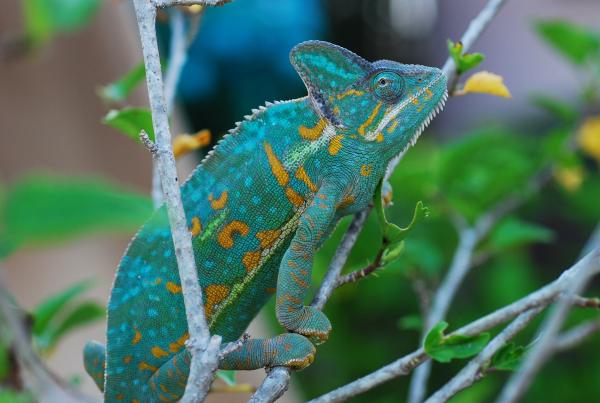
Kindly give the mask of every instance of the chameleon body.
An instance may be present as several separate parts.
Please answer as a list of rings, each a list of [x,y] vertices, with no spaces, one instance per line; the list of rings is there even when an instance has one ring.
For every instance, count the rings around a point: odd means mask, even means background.
[[[289,58],[308,89],[308,97],[266,105],[255,111],[225,136],[182,186],[182,197],[190,230],[200,282],[204,293],[204,306],[211,333],[222,335],[224,342],[237,340],[259,310],[272,295],[276,295],[276,314],[280,324],[289,332],[270,339],[246,341],[241,348],[225,356],[219,364],[223,369],[251,369],[281,365],[301,370],[312,362],[315,352],[314,345],[327,339],[331,326],[324,313],[303,305],[311,279],[313,255],[341,218],[367,207],[391,160],[399,156],[412,144],[446,99],[446,79],[439,69],[386,61],[368,62],[348,50],[326,42],[310,41],[296,45]],[[190,355],[185,346],[188,337],[186,319],[171,234],[163,207],[158,210],[132,241],[119,266],[108,306],[107,347],[95,342],[89,342],[84,351],[84,366],[105,394],[106,402],[176,401],[183,393],[189,370]]]

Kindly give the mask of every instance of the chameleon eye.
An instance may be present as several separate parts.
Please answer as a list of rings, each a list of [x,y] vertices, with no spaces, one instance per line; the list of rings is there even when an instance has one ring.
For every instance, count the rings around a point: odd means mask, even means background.
[[[403,91],[404,83],[402,77],[393,72],[385,71],[387,72],[381,72],[375,75],[372,80],[372,89],[376,96],[385,102],[393,103],[394,102],[401,97]]]

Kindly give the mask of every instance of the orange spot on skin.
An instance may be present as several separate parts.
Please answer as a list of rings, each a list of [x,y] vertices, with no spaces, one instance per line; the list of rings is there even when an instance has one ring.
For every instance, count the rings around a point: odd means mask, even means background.
[[[372,112],[370,116],[367,119],[358,129],[358,133],[361,135],[365,135],[365,132],[366,128],[370,126],[379,112],[381,108],[382,104],[380,101],[375,107]]]
[[[154,357],[159,358],[169,356],[169,353],[161,348],[157,346],[155,346],[151,348],[151,352]]]
[[[304,182],[311,192],[315,192],[319,189],[317,187],[312,181],[302,166],[300,166],[297,170],[295,174],[295,177],[303,182]]]
[[[414,97],[411,101],[414,105],[418,105],[419,103],[419,99],[416,97]]]
[[[382,133],[378,133],[376,137],[376,142],[380,142],[379,143],[384,141],[384,137],[383,137]]]
[[[260,241],[260,248],[267,249],[274,245],[279,238],[281,234],[281,230],[278,229],[274,230],[269,230],[258,232],[255,237]]]
[[[342,148],[343,147],[342,143],[342,139],[345,137],[342,135],[336,135],[330,140],[328,148],[328,151],[330,155],[337,155]]]
[[[265,289],[265,292],[269,294],[274,294],[276,292],[276,288],[272,287],[270,287]]]
[[[233,236],[236,232],[242,236],[247,236],[249,232],[249,226],[245,223],[238,220],[234,220],[225,226],[218,234],[217,239],[219,243],[223,248],[228,249],[232,248],[234,244]]]
[[[290,187],[285,188],[285,193],[289,201],[296,207],[300,207],[304,202],[304,200],[301,195],[300,195],[294,190]]]
[[[169,344],[169,350],[174,353],[178,352],[180,350],[185,346],[185,342],[189,339],[189,333],[185,332],[181,337],[174,342]],[[176,368],[177,368],[176,364],[176,360],[175,358],[173,363],[175,367]]]
[[[197,217],[193,217],[191,221],[192,225],[192,227],[190,229],[190,233],[191,233],[193,237],[195,237],[201,233],[202,229],[202,225],[199,218]]]
[[[335,106],[337,107],[334,107],[333,112],[335,115],[339,115],[340,114],[340,110],[339,107]]]
[[[365,93],[364,92],[359,90],[354,89],[350,89],[345,92],[337,95],[338,100],[340,100],[348,96],[353,95],[357,96],[361,96]]]
[[[123,361],[125,364],[129,364],[132,360],[132,356],[130,355],[128,355],[123,357]]]
[[[225,207],[226,204],[228,199],[228,193],[227,191],[223,191],[219,197],[218,199],[215,199],[212,192],[209,194],[208,198],[211,203],[211,207],[215,210],[219,210]]]
[[[294,282],[299,286],[303,288],[308,288],[308,284],[304,281],[296,276],[292,271],[290,274]]]
[[[132,399],[132,403],[139,403],[138,399]]]
[[[115,399],[118,400],[123,400],[125,399],[125,395],[123,394],[119,394],[115,396]]]
[[[325,128],[327,123],[325,119],[320,119],[314,127],[311,128],[301,125],[298,130],[301,137],[306,140],[313,141],[319,138],[322,134]]]
[[[286,186],[289,181],[289,175],[281,162],[274,153],[271,146],[268,142],[264,142],[263,145],[273,174],[280,186]]]
[[[398,121],[397,119],[392,122],[392,124],[388,127],[387,131],[388,133],[392,133],[395,130],[399,123],[399,119]]]
[[[138,366],[138,369],[141,371],[148,370],[152,372],[156,372],[158,369],[158,368],[154,366],[142,361]]]
[[[215,305],[216,305],[226,299],[229,294],[230,288],[226,286],[222,285],[208,285],[205,290],[205,300],[206,298],[205,308],[206,316],[209,317],[212,315]]]
[[[163,281],[162,278],[158,277],[157,277],[154,282],[155,285],[160,285],[162,282]]]
[[[433,95],[432,91],[428,88],[425,89],[426,97],[425,95],[424,99],[427,100],[431,99]]]
[[[366,177],[370,175],[372,171],[372,167],[371,165],[363,164],[360,169],[360,174],[365,177]]]
[[[169,281],[166,285],[167,290],[173,294],[176,294],[181,293],[182,289],[181,286],[176,284],[176,283]]]
[[[260,251],[251,251],[245,253],[242,259],[242,262],[248,273],[259,266],[261,254]]]
[[[131,342],[132,345],[136,345],[141,340],[142,336],[141,332],[139,330],[135,329],[135,333],[133,338]]]

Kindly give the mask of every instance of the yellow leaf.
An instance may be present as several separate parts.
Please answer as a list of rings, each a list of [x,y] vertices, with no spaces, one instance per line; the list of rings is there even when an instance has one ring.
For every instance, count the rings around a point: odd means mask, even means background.
[[[173,144],[173,153],[176,159],[183,155],[192,151],[208,145],[211,140],[211,134],[209,130],[205,129],[200,131],[193,135],[187,134],[181,134],[174,137]]]
[[[573,192],[579,189],[583,181],[584,172],[580,167],[563,167],[557,168],[554,172],[554,176],[557,182],[564,188],[568,191]]]
[[[578,144],[582,151],[595,159],[600,165],[600,116],[594,116],[596,117],[591,117],[584,121],[579,130],[577,137]]]
[[[456,92],[456,95],[463,95],[469,93],[484,93],[507,98],[512,97],[508,89],[504,84],[501,76],[486,71],[482,71],[474,74],[468,78],[463,87],[462,90]]]

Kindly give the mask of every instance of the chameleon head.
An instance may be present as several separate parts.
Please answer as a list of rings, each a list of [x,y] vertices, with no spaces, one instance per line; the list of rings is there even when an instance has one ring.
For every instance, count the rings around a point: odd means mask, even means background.
[[[371,63],[343,48],[326,42],[316,41],[308,41],[298,45],[291,51],[291,61],[306,85],[313,105],[321,116],[336,127],[336,131],[355,137],[370,146],[378,147],[388,160],[400,154],[417,140],[420,134],[435,115],[442,108],[447,96],[446,76],[438,68],[416,65],[410,65],[384,60]]]

